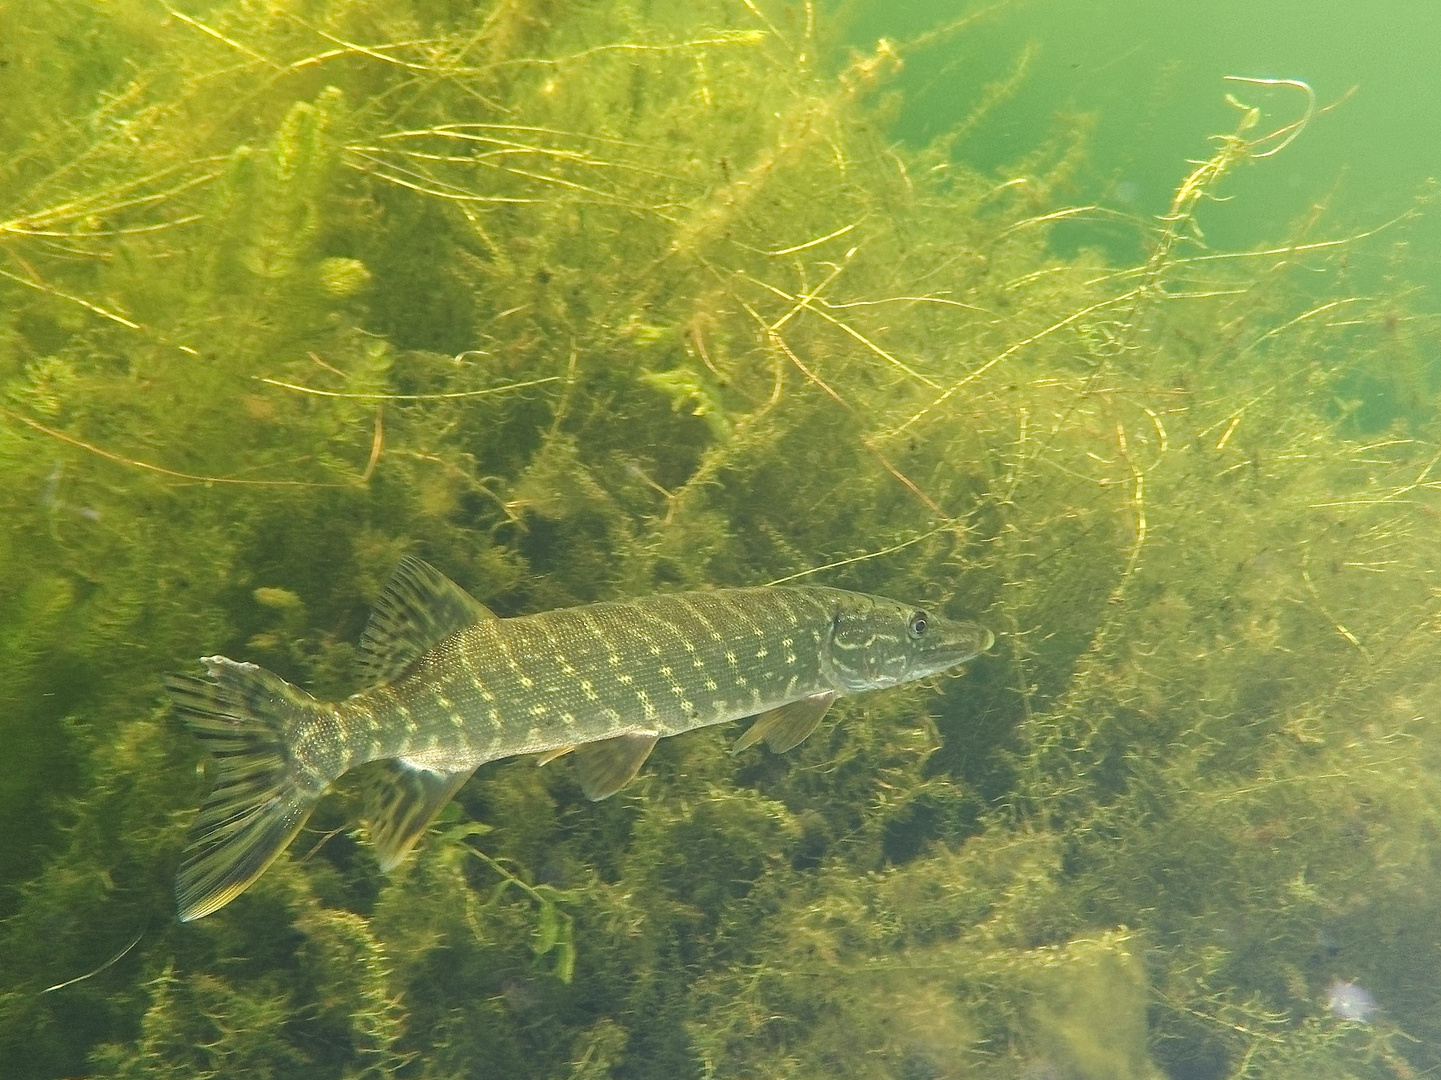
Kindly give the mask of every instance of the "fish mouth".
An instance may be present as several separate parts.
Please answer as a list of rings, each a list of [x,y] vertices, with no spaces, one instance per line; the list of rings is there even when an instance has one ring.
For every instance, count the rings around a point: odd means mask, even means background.
[[[937,647],[924,662],[932,674],[944,672],[985,653],[994,645],[996,639],[994,633],[986,627],[973,623],[955,623],[948,626],[945,642]]]
[[[979,624],[968,623],[958,626],[951,636],[950,649],[958,658],[952,662],[958,663],[971,659],[988,651],[995,643],[996,639],[994,634],[990,629]]]

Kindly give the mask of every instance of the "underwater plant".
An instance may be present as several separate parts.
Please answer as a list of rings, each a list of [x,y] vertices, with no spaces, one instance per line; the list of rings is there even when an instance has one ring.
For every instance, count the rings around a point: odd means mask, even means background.
[[[1064,203],[1085,154],[1085,122],[1071,119],[1001,176],[966,167],[966,141],[1019,78],[990,89],[956,133],[916,150],[888,138],[889,82],[910,53],[966,26],[842,56],[812,4],[711,0],[677,7],[528,0],[63,1],[17,9],[0,72],[0,501],[0,682],[9,757],[0,796],[0,1073],[8,1076],[552,1077],[1406,1077],[1441,1065],[1437,960],[1438,708],[1437,426],[1429,376],[1438,326],[1403,285],[1405,219],[1339,235],[1320,213],[1246,251],[1210,251],[1201,226],[1234,171],[1266,165],[1324,111],[1294,82],[1295,114],[1264,116],[1236,82],[1237,123],[1183,179],[1165,216],[1133,221],[1142,253],[1132,267],[1051,243],[1054,228],[1104,211]],[[177,923],[171,883],[204,784],[202,754],[161,699],[161,678],[206,650],[258,664],[327,701],[363,688],[353,641],[403,556],[421,555],[501,616],[692,589],[799,582],[903,597],[995,629],[1000,643],[960,678],[842,702],[791,756],[729,751],[735,733],[712,728],[662,742],[625,792],[592,804],[568,769],[483,765],[397,871],[383,875],[362,838],[363,775],[320,802],[289,852],[222,912]],[[1377,1006],[1362,1025],[1329,1004],[1337,980],[1365,987]],[[1381,264],[1386,289],[1358,290],[1353,263]]]

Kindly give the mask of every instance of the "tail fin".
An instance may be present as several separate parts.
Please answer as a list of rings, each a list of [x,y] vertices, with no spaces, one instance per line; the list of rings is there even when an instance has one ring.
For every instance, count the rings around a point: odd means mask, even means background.
[[[183,721],[213,754],[217,771],[215,782],[190,830],[188,846],[175,882],[179,920],[192,921],[219,909],[250,886],[291,841],[310,814],[327,785],[298,767],[291,753],[295,732],[320,706],[313,698],[263,668],[217,656],[203,659],[211,679],[179,675],[168,676],[164,682]]]

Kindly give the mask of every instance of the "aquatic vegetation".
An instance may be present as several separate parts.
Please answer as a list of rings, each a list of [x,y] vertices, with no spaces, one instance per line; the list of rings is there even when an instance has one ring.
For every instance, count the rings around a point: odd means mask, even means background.
[[[887,80],[924,39],[837,59],[810,7],[726,0],[669,7],[512,1],[113,3],[26,7],[0,70],[0,501],[0,687],[10,764],[0,784],[0,1070],[4,1075],[1136,1077],[1408,1076],[1438,1065],[1438,681],[1436,325],[1403,286],[1405,220],[1338,235],[1321,215],[1239,253],[1205,248],[1204,215],[1234,169],[1263,168],[1316,110],[1297,86],[1295,115],[1261,116],[1237,82],[1237,123],[1184,178],[1164,219],[1135,223],[1147,255],[1131,268],[1054,250],[1050,230],[1103,212],[1062,201],[1085,152],[1084,123],[1070,120],[1003,176],[964,166],[970,124],[919,151],[886,138]],[[203,783],[200,752],[161,702],[161,676],[214,651],[262,664],[324,699],[359,690],[354,646],[369,606],[404,553],[421,554],[502,615],[664,590],[796,580],[908,597],[995,628],[1001,642],[959,679],[844,703],[792,755],[727,751],[735,733],[709,730],[662,742],[626,792],[592,805],[566,769],[484,765],[399,871],[383,876],[356,831],[362,784],[325,799],[291,849],[243,897],[198,924],[176,924],[170,884]],[[1337,979],[1361,986],[1385,1007],[1356,1024],[1327,999]],[[1383,267],[1373,296],[1354,286],[1356,265]],[[977,117],[1014,90],[1014,79],[989,89]]]

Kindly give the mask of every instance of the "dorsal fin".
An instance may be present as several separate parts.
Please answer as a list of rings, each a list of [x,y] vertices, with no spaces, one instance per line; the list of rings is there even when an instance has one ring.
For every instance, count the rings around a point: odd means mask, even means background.
[[[360,662],[364,673],[372,683],[387,682],[397,677],[418,657],[452,634],[486,619],[497,618],[492,612],[429,564],[414,556],[407,556],[400,562],[376,603],[360,642]]]

